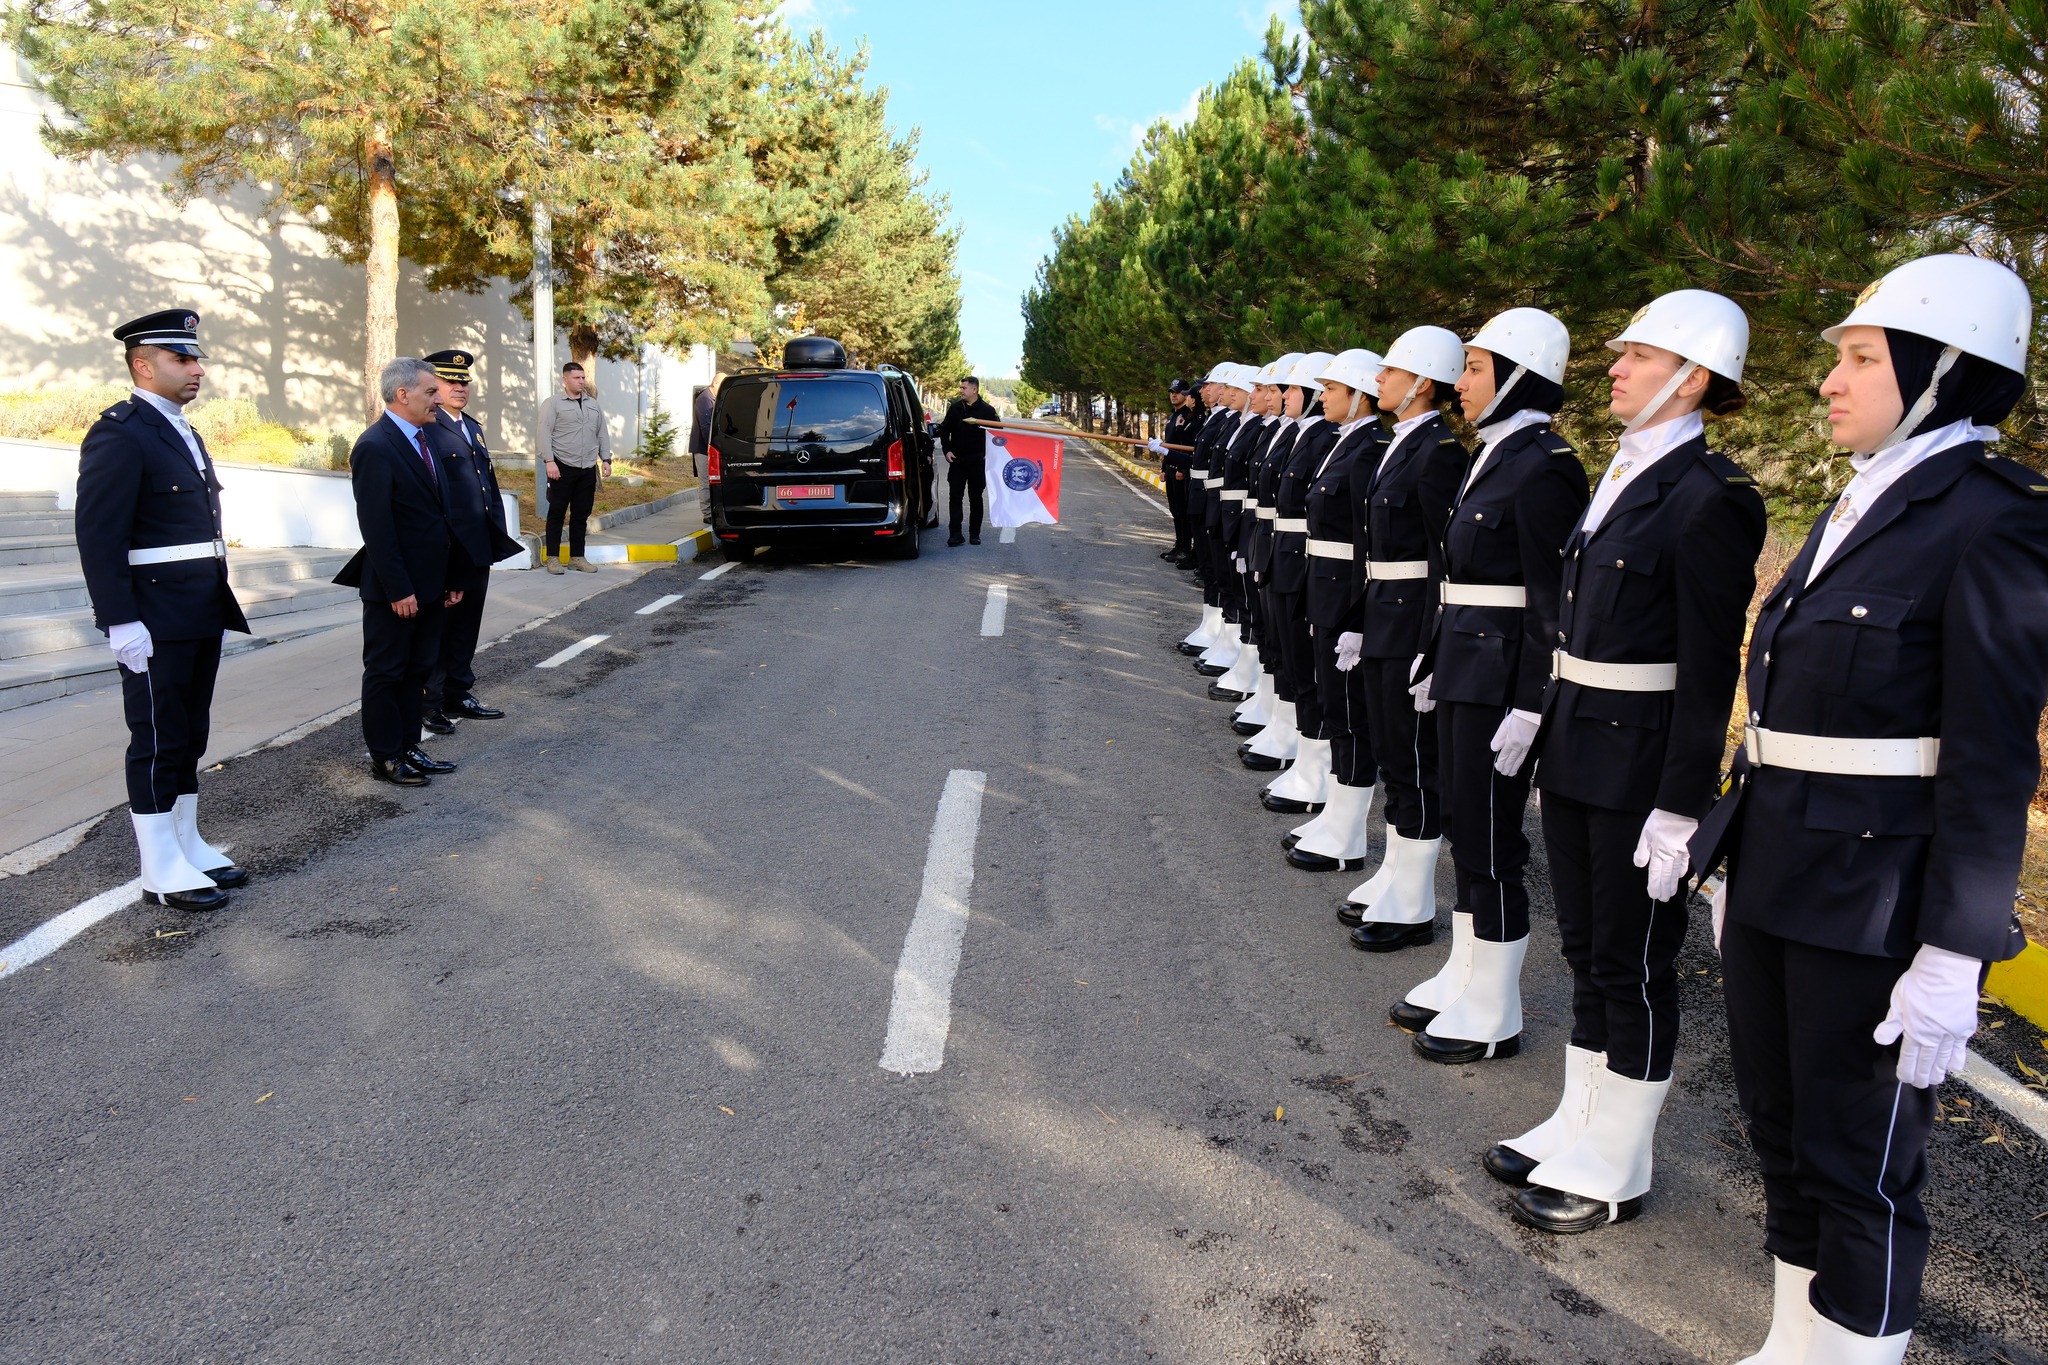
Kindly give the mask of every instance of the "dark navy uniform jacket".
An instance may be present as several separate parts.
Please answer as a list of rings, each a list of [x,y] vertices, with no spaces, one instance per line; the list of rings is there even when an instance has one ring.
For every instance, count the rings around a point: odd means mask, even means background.
[[[453,537],[473,566],[484,567],[518,553],[523,547],[508,535],[501,493],[481,426],[468,416],[438,409],[435,422],[427,428],[436,459],[443,465],[448,519]]]
[[[1223,409],[1221,419],[1212,427],[1205,429],[1206,452],[1198,452],[1196,468],[1206,468],[1208,483],[1216,483],[1225,477],[1229,449],[1255,420],[1232,409]],[[1228,501],[1221,496],[1224,488],[1220,485],[1204,490],[1203,523],[1208,532],[1220,542],[1223,536],[1223,517]]]
[[[1173,410],[1166,423],[1161,440],[1169,445],[1193,445],[1193,439],[1201,427],[1203,419],[1193,409],[1184,407]],[[1189,452],[1169,450],[1161,459],[1162,469],[1187,471],[1191,466],[1192,457]]]
[[[1425,651],[1436,611],[1435,574],[1421,579],[1367,580],[1367,558],[1390,562],[1435,560],[1456,493],[1469,465],[1469,454],[1454,438],[1439,413],[1411,430],[1379,471],[1361,467],[1353,479],[1356,558],[1352,564],[1353,588],[1361,604],[1362,657],[1411,659]]]
[[[1249,494],[1248,481],[1251,456],[1269,434],[1268,429],[1274,419],[1247,417],[1230,441],[1221,470],[1224,483],[1218,493],[1225,495],[1219,500],[1219,532],[1224,547],[1232,554],[1242,554],[1242,525],[1245,515],[1245,500],[1232,494]]]
[[[204,472],[196,466],[184,438],[155,407],[133,396],[106,409],[85,435],[80,454],[75,519],[77,543],[97,625],[102,629],[139,620],[157,640],[217,639],[223,630],[248,631],[248,624],[227,579],[226,560],[212,556],[157,564],[130,565],[128,551],[212,542],[223,538],[218,477],[201,441]]]
[[[1307,539],[1350,545],[1356,544],[1354,482],[1368,478],[1384,451],[1388,436],[1380,420],[1366,421],[1341,440],[1310,486],[1306,501]],[[1307,617],[1319,631],[1356,631],[1361,604],[1352,577],[1352,562],[1310,555],[1307,562]]]
[[[1782,733],[1855,738],[1940,738],[1935,777],[1867,777],[1750,766],[1738,758],[1741,785],[1722,806],[1738,806],[1728,914],[1738,921],[1790,940],[1871,955],[1906,957],[1922,942],[1990,962],[2014,956],[2025,944],[2012,912],[2026,834],[2026,814],[2041,771],[2035,731],[2048,693],[2048,478],[1968,442],[1931,455],[1883,491],[1808,585],[1824,519],[1765,602],[1751,638],[1747,677],[1751,722]]]
[[[453,537],[447,512],[449,463],[436,454],[434,474],[387,413],[360,435],[351,453],[352,482],[364,546],[332,580],[339,585],[358,587],[364,601],[389,603],[416,596],[422,606],[438,606],[444,592],[471,564]]]
[[[1296,439],[1275,486],[1274,505],[1279,520],[1306,520],[1309,488],[1337,443],[1339,427],[1325,417]],[[1306,591],[1308,567],[1305,532],[1275,530],[1272,538],[1270,573],[1275,592],[1298,595]]]
[[[1433,645],[1432,698],[1539,712],[1548,681],[1562,589],[1562,549],[1589,503],[1588,479],[1571,445],[1543,424],[1516,429],[1490,451],[1451,511],[1443,539],[1435,554],[1434,577],[1460,584],[1522,586],[1528,599],[1524,608],[1442,604]]]
[[[1249,487],[1258,509],[1269,511],[1275,507],[1280,475],[1304,430],[1302,422],[1276,424],[1276,431],[1257,453],[1250,472]],[[1251,510],[1244,521],[1247,564],[1255,574],[1270,574],[1275,515],[1262,516]]]
[[[1741,643],[1767,519],[1754,480],[1697,436],[1665,453],[1625,488],[1590,537],[1575,529],[1566,546],[1556,644],[1577,658],[1606,663],[1677,663],[1676,690],[1659,692],[1618,691],[1553,680],[1546,690],[1535,783],[1542,790],[1606,809],[1647,813],[1654,808],[1695,819],[1705,814],[1715,794],[1739,668]]]

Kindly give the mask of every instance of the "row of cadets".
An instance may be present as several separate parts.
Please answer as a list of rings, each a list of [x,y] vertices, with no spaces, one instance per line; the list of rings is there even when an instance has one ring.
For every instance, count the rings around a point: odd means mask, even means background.
[[[1188,456],[1187,510],[1189,561],[1202,595],[1203,610],[1197,626],[1175,646],[1183,655],[1200,656],[1219,644],[1226,630],[1220,587],[1211,571],[1211,551],[1206,524],[1206,511],[1213,497],[1209,487],[1208,451],[1219,429],[1234,419],[1234,411],[1223,402],[1221,379],[1228,363],[1214,366],[1197,390],[1206,414],[1189,439],[1194,451]]]
[[[1217,490],[1217,548],[1222,561],[1228,600],[1236,605],[1240,648],[1230,666],[1209,685],[1210,698],[1242,703],[1255,692],[1263,668],[1257,642],[1256,605],[1248,595],[1249,578],[1240,551],[1242,524],[1249,495],[1247,484],[1251,454],[1266,435],[1276,409],[1275,390],[1264,378],[1269,367],[1240,367],[1234,383],[1245,391],[1245,411],[1224,452],[1219,471],[1222,480]]]
[[[1248,600],[1253,604],[1254,642],[1259,648],[1260,673],[1250,697],[1235,708],[1231,728],[1240,735],[1258,736],[1279,711],[1282,700],[1277,673],[1279,652],[1260,571],[1263,556],[1270,551],[1271,491],[1266,482],[1274,458],[1291,447],[1303,407],[1301,391],[1290,385],[1292,371],[1303,357],[1292,352],[1270,363],[1261,373],[1260,392],[1271,414],[1261,435],[1247,456],[1245,509],[1239,523],[1239,553],[1244,565]],[[1240,757],[1248,757],[1247,745],[1240,745]],[[1272,763],[1276,769],[1285,759]]]
[[[1253,389],[1249,367],[1229,361],[1211,387],[1218,420],[1205,426],[1194,466],[1202,470],[1202,515],[1197,533],[1198,556],[1205,579],[1205,598],[1213,600],[1220,621],[1215,635],[1198,658],[1197,670],[1213,679],[1225,675],[1235,666],[1244,646],[1242,602],[1237,595],[1241,585],[1230,562],[1223,533],[1224,473],[1228,450],[1249,416],[1248,405]]]

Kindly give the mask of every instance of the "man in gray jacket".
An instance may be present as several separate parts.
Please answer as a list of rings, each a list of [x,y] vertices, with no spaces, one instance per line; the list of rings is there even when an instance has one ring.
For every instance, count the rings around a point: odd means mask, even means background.
[[[605,475],[610,475],[612,462],[607,421],[590,388],[583,366],[573,360],[562,368],[563,393],[548,398],[541,407],[539,444],[545,460],[548,506],[546,523],[545,564],[549,574],[563,573],[559,555],[565,514],[569,523],[570,568],[587,572],[595,571],[584,557],[588,518],[592,510],[600,462]]]

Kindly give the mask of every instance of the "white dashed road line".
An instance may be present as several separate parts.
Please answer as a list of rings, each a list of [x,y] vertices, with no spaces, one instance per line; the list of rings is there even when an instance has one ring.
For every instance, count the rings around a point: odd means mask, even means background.
[[[681,600],[682,594],[667,594],[636,610],[635,614],[645,616],[657,613]]]
[[[1968,1051],[1966,1067],[1961,1078],[1983,1096],[2044,1140],[2048,1140],[2048,1101],[2023,1086],[1972,1048]]]
[[[980,634],[984,637],[997,637],[1003,635],[1008,597],[1008,586],[1003,584],[993,584],[988,588],[987,599],[981,623]]]
[[[534,666],[540,669],[552,669],[557,668],[611,637],[607,634],[597,634],[586,637]]]
[[[734,566],[733,562],[727,561],[701,574],[698,581],[708,581],[719,577],[731,570]]]
[[[1000,531],[999,542],[1003,544],[1014,544],[1017,539],[1017,527],[1002,527]]]
[[[950,988],[959,963],[968,917],[968,900],[974,872],[974,857],[986,775],[978,771],[954,770],[948,776],[931,833],[920,898],[897,965],[885,1043],[879,1064],[882,1069],[907,1076],[940,1070],[950,1025]]]

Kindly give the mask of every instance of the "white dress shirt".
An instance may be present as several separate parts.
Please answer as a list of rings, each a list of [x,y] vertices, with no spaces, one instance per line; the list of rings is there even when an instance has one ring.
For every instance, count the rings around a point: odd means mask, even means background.
[[[1849,457],[1856,472],[1831,511],[1808,577],[1809,583],[1824,567],[1863,514],[1894,483],[1923,461],[1945,450],[1972,440],[1988,442],[1999,440],[2002,434],[1995,428],[1977,426],[1971,419],[1963,419],[1930,432],[1921,433],[1875,454],[1855,454]]]
[[[1581,524],[1586,534],[1592,535],[1627,486],[1676,447],[1704,433],[1704,422],[1700,413],[1695,410],[1663,423],[1620,436],[1618,453],[1596,487],[1590,504]]]
[[[1394,425],[1389,443],[1374,477],[1383,471],[1406,437],[1423,424],[1441,415],[1434,408],[1414,418],[1398,421]]]
[[[152,392],[136,388],[133,392],[134,397],[151,405],[164,416],[183,439],[197,469],[203,473],[205,468],[205,459],[195,432],[179,406]]]
[[[1526,408],[1505,419],[1477,428],[1482,447],[1469,472],[1459,494],[1460,501],[1485,464],[1492,449],[1509,435],[1531,426],[1547,423],[1551,420],[1550,414]]]

